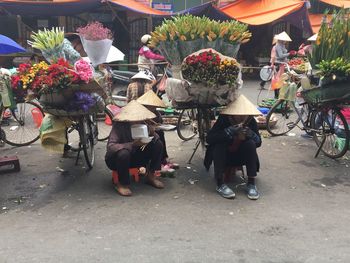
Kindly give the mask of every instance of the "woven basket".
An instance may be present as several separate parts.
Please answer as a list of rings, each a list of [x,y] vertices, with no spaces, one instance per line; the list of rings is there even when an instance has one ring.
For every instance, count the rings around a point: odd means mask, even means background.
[[[77,85],[72,85],[67,88],[59,90],[50,90],[49,92],[45,92],[45,91],[40,94],[40,100],[39,98],[40,103],[44,106],[47,106],[53,108],[61,108],[67,104],[73,97],[75,93],[75,92],[96,93],[102,97],[104,99],[108,98],[103,88],[95,81],[91,81],[90,83]]]

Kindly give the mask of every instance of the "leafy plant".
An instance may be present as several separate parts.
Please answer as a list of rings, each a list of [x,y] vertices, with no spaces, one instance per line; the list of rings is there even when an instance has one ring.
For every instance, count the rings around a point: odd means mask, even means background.
[[[340,78],[345,77],[350,77],[350,61],[347,61],[342,58],[338,57],[337,59],[330,61],[323,60],[317,65],[321,72],[322,76],[327,78],[329,77],[333,78],[340,77]]]
[[[46,29],[42,30],[37,31],[39,32],[34,32],[31,36],[31,37],[33,41],[28,41],[28,44],[32,46],[34,48],[38,49],[42,51],[51,50],[62,45],[64,40],[64,32],[63,28],[57,27],[56,27],[49,30]]]
[[[350,11],[346,11],[344,8],[337,13],[333,12],[333,18],[327,23],[326,19],[328,12],[327,10],[323,21],[316,42],[313,46],[313,51],[309,59],[312,66],[316,66],[318,64],[323,60],[328,61],[332,61],[338,58],[342,58],[346,60],[350,59]]]

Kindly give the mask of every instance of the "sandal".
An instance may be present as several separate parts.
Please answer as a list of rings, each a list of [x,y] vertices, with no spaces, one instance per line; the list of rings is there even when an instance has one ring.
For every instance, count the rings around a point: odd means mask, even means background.
[[[115,190],[122,196],[127,197],[131,196],[132,194],[131,190],[127,187],[126,186],[122,186],[122,185],[118,183],[114,185]]]

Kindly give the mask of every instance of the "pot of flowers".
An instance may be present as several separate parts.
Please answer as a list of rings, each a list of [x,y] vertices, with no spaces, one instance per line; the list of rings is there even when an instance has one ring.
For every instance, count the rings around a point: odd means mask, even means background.
[[[80,27],[76,30],[79,34],[84,48],[93,66],[95,67],[100,64],[105,63],[110,49],[113,43],[113,39],[111,30],[105,27],[99,22],[95,21],[88,24],[84,27]]]

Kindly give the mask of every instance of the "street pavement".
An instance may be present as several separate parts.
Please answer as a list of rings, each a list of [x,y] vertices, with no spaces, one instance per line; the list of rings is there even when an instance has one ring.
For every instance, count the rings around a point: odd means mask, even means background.
[[[45,151],[38,143],[22,148],[0,147],[0,155],[18,155],[21,163],[21,172],[0,174],[0,262],[177,262],[262,262],[266,263],[293,262],[350,262],[350,167],[349,154],[339,160],[332,160],[324,156],[314,157],[316,146],[312,140],[301,138],[299,129],[294,129],[289,136],[269,138],[263,129],[263,146],[258,150],[262,167],[256,181],[262,197],[255,202],[246,198],[239,171],[230,185],[236,192],[235,200],[226,200],[216,194],[212,168],[208,173],[202,166],[204,152],[199,148],[191,164],[187,163],[196,140],[182,142],[173,130],[166,133],[169,155],[182,166],[176,173],[176,178],[164,178],[166,189],[156,190],[141,182],[132,184],[133,197],[120,197],[114,190],[111,183],[111,173],[104,163],[105,143],[97,143],[96,163],[92,171],[87,172],[82,158],[76,167],[74,155],[64,159],[59,155]],[[255,103],[259,92],[257,81],[246,81],[242,92]],[[260,98],[267,97],[267,92],[263,91]]]

